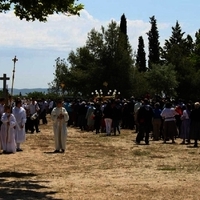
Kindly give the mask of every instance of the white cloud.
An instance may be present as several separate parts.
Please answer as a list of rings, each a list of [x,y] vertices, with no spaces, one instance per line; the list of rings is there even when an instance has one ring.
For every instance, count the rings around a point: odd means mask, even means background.
[[[93,28],[100,29],[101,26],[107,26],[110,21],[100,21],[92,16],[85,10],[83,10],[80,17],[74,16],[68,17],[64,15],[53,15],[48,18],[48,22],[44,23],[36,21],[37,22],[27,22],[24,20],[20,20],[16,17],[12,11],[5,14],[0,14],[0,46],[14,46],[22,48],[26,48],[43,49],[53,48],[56,50],[62,50],[69,51],[85,44],[87,37],[88,32]],[[141,35],[145,36],[150,27],[149,22],[145,22],[141,20],[127,20],[128,27],[128,31],[129,39],[134,49],[137,45],[138,37]],[[163,26],[164,28],[168,28],[168,26]]]
[[[0,58],[0,66],[7,66],[5,67],[0,67],[0,74],[7,73],[11,78],[12,74],[12,59],[16,54],[19,59],[17,66],[15,88],[21,88],[28,87],[26,88],[47,87],[47,83],[51,82],[53,79],[55,61],[56,57],[67,58],[70,51],[82,46],[86,43],[87,35],[93,28],[100,30],[101,26],[107,27],[111,20],[117,21],[119,25],[119,21],[113,19],[101,21],[93,17],[85,9],[81,13],[80,17],[76,16],[55,15],[48,17],[48,22],[44,23],[36,21],[37,22],[27,22],[24,20],[19,20],[11,11],[5,14],[1,13],[0,16],[0,49],[1,53]],[[127,20],[127,25],[129,40],[134,51],[137,51],[138,41],[138,37],[142,35],[145,41],[145,48],[148,46],[146,33],[150,30],[150,23],[140,20]],[[169,28],[167,24],[158,24],[159,30],[164,31]],[[33,79],[29,77],[34,77]]]
[[[27,22],[23,20],[19,20],[14,14],[14,13],[10,11],[6,14],[0,14],[0,28],[1,26],[0,35],[0,44],[4,46],[14,46],[28,48],[36,48],[40,49],[47,48],[54,48],[58,50],[62,50],[66,49],[70,50],[76,47],[84,44],[86,40],[87,34],[93,27],[97,26],[101,26],[101,22],[95,19],[85,11],[81,11],[81,17],[75,16],[68,17],[64,15],[53,15],[48,18],[48,22],[44,23],[36,21],[37,22]]]

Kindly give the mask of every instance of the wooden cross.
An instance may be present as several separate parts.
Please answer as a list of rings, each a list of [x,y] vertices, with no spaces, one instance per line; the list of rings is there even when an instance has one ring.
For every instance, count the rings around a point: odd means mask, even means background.
[[[3,90],[4,98],[6,98],[7,94],[6,81],[11,79],[5,75],[7,74],[3,74],[3,77],[0,77],[0,80],[3,80]]]

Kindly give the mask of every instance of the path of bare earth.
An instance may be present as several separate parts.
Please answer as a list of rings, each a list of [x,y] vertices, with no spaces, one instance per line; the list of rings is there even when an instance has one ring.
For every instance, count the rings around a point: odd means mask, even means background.
[[[150,145],[136,145],[134,142],[136,135],[132,130],[122,130],[121,135],[108,137],[103,133],[97,135],[91,132],[82,132],[78,129],[74,128],[68,128],[67,149],[65,153],[54,154],[54,145],[52,128],[52,124],[48,116],[49,125],[40,125],[41,132],[37,134],[27,134],[26,142],[22,146],[24,151],[8,155],[0,154],[0,199],[11,200],[36,200],[40,199],[45,200],[114,200],[131,199],[142,200],[164,200],[168,199],[179,200],[200,200],[200,149],[184,145],[179,145],[180,139],[176,140],[177,144],[162,144],[162,141],[150,141]]]

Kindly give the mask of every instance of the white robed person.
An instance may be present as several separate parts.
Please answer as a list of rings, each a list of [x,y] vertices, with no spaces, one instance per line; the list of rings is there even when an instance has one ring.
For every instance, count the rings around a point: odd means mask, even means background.
[[[26,138],[25,131],[25,124],[27,119],[26,116],[26,112],[24,108],[22,107],[22,103],[20,99],[17,99],[15,103],[15,107],[13,108],[12,112],[16,119],[15,137],[15,138],[17,146],[17,151],[23,151],[20,146],[22,142],[23,143],[24,142]]]
[[[1,119],[2,123],[3,123],[1,127],[1,136],[3,153],[15,153],[16,151],[15,133],[16,124],[16,120],[14,116],[11,112],[11,110],[10,106],[5,106],[5,111],[2,116]]]
[[[51,114],[51,118],[53,122],[53,128],[55,144],[55,151],[53,152],[58,153],[61,151],[63,153],[64,153],[66,148],[67,130],[67,123],[69,119],[69,117],[68,113],[64,107],[63,108],[63,104],[61,100],[57,100],[56,105],[56,107],[52,110]]]

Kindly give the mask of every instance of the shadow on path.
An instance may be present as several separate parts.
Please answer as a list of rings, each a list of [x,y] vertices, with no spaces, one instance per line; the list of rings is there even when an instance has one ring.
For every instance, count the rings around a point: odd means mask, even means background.
[[[52,195],[56,194],[58,192],[52,191],[50,190],[52,189],[44,185],[48,185],[49,181],[45,181],[31,180],[32,177],[36,177],[38,175],[31,173],[10,172],[0,172],[0,200],[51,200],[63,200],[61,199],[57,199],[52,197]]]

